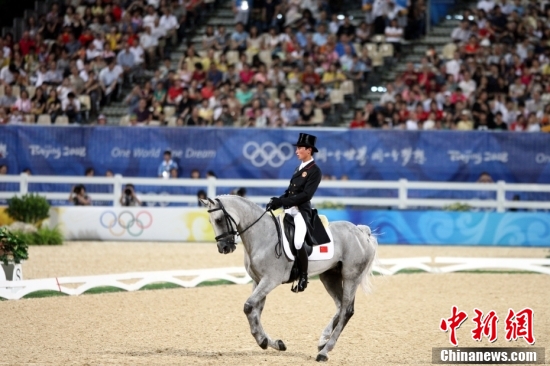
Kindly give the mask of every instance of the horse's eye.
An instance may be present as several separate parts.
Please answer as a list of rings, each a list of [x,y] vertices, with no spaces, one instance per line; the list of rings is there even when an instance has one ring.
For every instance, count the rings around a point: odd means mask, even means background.
[[[215,222],[219,224],[220,222],[221,224],[221,218],[217,218],[216,220],[215,218]]]

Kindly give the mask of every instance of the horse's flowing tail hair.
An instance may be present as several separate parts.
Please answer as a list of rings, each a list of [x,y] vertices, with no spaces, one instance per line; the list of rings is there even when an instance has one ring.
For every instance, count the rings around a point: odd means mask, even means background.
[[[368,259],[367,265],[362,275],[361,282],[361,287],[366,294],[371,293],[372,289],[371,277],[372,275],[373,266],[378,263],[378,242],[376,238],[372,233],[370,227],[363,225],[358,225],[357,226],[363,234],[363,237],[367,244],[366,249],[373,254]]]

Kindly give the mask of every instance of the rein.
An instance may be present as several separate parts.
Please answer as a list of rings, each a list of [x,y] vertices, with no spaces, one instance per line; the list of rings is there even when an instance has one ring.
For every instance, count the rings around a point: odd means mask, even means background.
[[[232,244],[236,244],[234,240],[234,236],[240,236],[257,223],[268,211],[264,211],[262,215],[251,224],[244,229],[245,230],[238,231],[236,222],[230,214],[226,210],[221,201],[218,198],[214,199],[218,202],[219,206],[218,208],[208,210],[207,212],[209,213],[221,210],[223,212],[226,226],[227,232],[221,234],[215,237],[216,241],[232,236],[233,237],[231,241]],[[277,222],[276,218],[272,211],[269,211],[271,215],[273,221],[276,227],[278,239],[275,248],[275,254],[278,259],[282,254],[282,250],[281,229]]]

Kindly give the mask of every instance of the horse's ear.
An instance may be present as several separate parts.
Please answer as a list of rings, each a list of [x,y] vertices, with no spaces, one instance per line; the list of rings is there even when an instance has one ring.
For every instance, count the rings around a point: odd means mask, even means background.
[[[200,199],[201,203],[206,207],[209,207],[210,206],[210,202],[206,199]]]
[[[216,205],[216,201],[215,203],[211,198],[207,198],[210,203],[215,206]]]

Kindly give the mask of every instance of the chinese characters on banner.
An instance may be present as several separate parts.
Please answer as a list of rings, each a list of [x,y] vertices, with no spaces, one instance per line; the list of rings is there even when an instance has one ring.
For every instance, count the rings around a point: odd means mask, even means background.
[[[424,165],[427,160],[425,151],[422,149],[408,147],[399,150],[397,149],[386,150],[379,148],[375,149],[370,155],[370,160],[378,163],[391,162],[405,166],[413,164],[420,165]],[[322,162],[327,162],[327,160],[332,159],[338,161],[354,161],[358,162],[360,166],[364,166],[369,158],[368,150],[367,146],[363,146],[356,149],[352,148],[344,150],[329,150],[322,147],[316,155],[316,159]]]
[[[533,310],[528,307],[516,313],[513,309],[509,309],[505,322],[505,339],[508,341],[516,340],[522,338],[529,344],[533,345],[535,342],[533,331],[533,324],[534,314]],[[482,311],[476,308],[474,311],[476,315],[472,320],[475,324],[475,328],[471,332],[472,339],[476,341],[482,341],[483,336],[487,337],[489,342],[497,341],[498,335],[497,325],[499,318],[494,310],[489,311],[485,316]],[[449,341],[454,346],[458,346],[458,341],[456,332],[464,321],[469,317],[464,311],[458,311],[457,306],[452,306],[451,315],[449,318],[441,318],[439,329],[445,332],[449,332]]]

